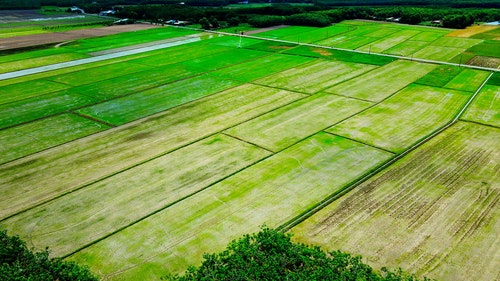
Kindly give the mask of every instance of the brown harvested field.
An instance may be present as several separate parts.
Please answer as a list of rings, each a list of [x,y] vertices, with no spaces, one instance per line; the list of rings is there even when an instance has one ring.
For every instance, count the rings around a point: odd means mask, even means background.
[[[309,244],[317,244],[329,250],[337,249],[362,255],[368,263],[376,268],[387,266],[394,268],[400,267],[417,275],[444,280],[497,280],[500,275],[500,253],[498,248],[500,228],[500,141],[500,129],[471,123],[459,122],[435,138],[349,193],[320,211],[291,230],[296,240]]]
[[[500,65],[500,58],[489,57],[483,56],[476,56],[467,62],[467,64],[477,66],[493,68],[498,68]]]
[[[31,47],[43,45],[54,44],[78,39],[103,36],[115,34],[129,31],[133,31],[149,29],[159,27],[158,25],[144,24],[140,24],[118,25],[105,27],[74,30],[69,31],[39,34],[6,38],[2,39],[0,43],[0,51],[14,49]]]
[[[468,27],[465,29],[458,29],[446,35],[447,36],[455,37],[468,38],[481,33],[492,30],[500,27],[496,26],[478,25],[477,25],[476,26],[472,26]]]

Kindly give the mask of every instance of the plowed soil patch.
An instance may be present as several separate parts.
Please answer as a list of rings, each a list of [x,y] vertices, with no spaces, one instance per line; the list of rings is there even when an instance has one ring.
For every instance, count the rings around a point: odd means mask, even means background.
[[[159,27],[159,26],[147,24],[131,24],[129,25],[121,25],[97,28],[85,29],[45,34],[39,34],[7,38],[3,39],[0,45],[0,51],[4,50],[8,50],[38,46],[42,45],[55,44],[63,42],[85,38],[104,36],[125,32],[149,29]]]
[[[500,66],[500,58],[496,58],[481,56],[475,56],[475,57],[468,61],[467,64],[472,65],[479,66],[483,67],[496,68]]]

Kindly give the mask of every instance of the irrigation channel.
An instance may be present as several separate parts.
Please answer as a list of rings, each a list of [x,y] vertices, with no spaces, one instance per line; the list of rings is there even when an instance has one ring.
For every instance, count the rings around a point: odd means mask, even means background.
[[[207,33],[268,41],[304,46],[364,54],[387,57],[418,62],[461,67],[487,71],[491,72],[487,78],[463,106],[451,121],[436,130],[427,136],[421,139],[411,146],[380,165],[369,171],[359,178],[349,183],[339,190],[333,193],[312,207],[285,223],[277,227],[277,230],[285,232],[306,219],[352,190],[376,174],[380,172],[419,147],[456,123],[494,73],[500,71],[499,69],[468,65],[438,61],[402,56],[376,53],[331,47],[313,44],[259,37],[248,35],[197,29],[193,28],[174,26],[178,28],[188,29],[203,32],[203,33],[170,39],[147,43],[147,45],[142,44],[130,46],[122,48],[107,50],[105,54],[83,59],[49,65],[1,74],[0,75],[0,80],[2,80],[34,74],[64,68],[126,56],[190,43],[202,40],[202,36]]]

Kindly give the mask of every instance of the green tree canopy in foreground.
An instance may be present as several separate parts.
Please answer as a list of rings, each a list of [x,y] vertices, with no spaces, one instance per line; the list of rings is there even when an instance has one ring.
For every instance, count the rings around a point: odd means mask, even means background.
[[[41,281],[49,280],[68,281],[91,281],[98,280],[88,269],[73,262],[64,261],[58,258],[49,258],[49,253],[47,249],[45,251],[33,253],[19,237],[15,236],[8,236],[6,230],[0,230],[0,280],[5,281],[18,280]]]
[[[168,275],[162,279],[167,280],[185,281],[190,280],[274,280],[339,280],[346,281],[355,280],[418,281],[416,277],[400,270],[393,272],[383,268],[379,274],[369,266],[363,263],[360,256],[355,256],[339,251],[326,253],[318,247],[313,247],[291,241],[291,235],[282,233],[265,227],[260,232],[250,235],[246,235],[241,238],[230,243],[224,252],[213,254],[205,254],[203,264],[198,267],[190,267],[183,276],[175,275]]]

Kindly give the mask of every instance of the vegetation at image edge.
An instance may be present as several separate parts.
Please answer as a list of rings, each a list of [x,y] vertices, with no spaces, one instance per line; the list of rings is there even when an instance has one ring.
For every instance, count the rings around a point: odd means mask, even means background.
[[[0,280],[8,281],[13,280],[25,280],[36,281],[40,280],[77,281],[94,281],[99,280],[87,268],[79,265],[74,262],[70,262],[64,261],[58,258],[50,258],[48,248],[40,252],[33,252],[27,247],[26,243],[17,236],[9,236],[6,230],[0,230]]]
[[[404,272],[400,269],[396,271],[391,271],[386,268],[382,268],[381,273],[377,273],[368,265],[362,263],[360,256],[354,256],[340,251],[326,252],[316,246],[314,247],[299,243],[294,243],[291,238],[291,234],[286,234],[264,227],[260,232],[250,235],[246,235],[239,239],[231,242],[223,252],[214,254],[205,254],[203,264],[198,267],[189,267],[184,276],[174,275],[167,275],[161,279],[166,280],[176,280],[180,281],[195,280],[346,280],[344,281],[355,280],[418,281],[415,276]],[[430,280],[426,278],[422,280]]]

